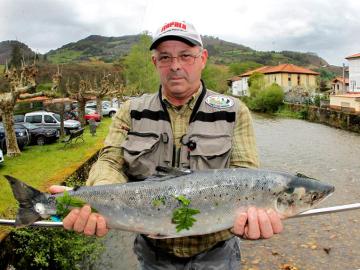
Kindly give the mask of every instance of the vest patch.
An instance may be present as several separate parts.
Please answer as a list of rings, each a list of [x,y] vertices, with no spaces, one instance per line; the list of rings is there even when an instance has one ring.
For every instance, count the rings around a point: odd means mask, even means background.
[[[219,95],[210,95],[212,96],[208,96],[205,101],[208,105],[214,108],[224,109],[225,108],[229,108],[233,106],[234,105],[234,101],[230,98],[225,96]]]

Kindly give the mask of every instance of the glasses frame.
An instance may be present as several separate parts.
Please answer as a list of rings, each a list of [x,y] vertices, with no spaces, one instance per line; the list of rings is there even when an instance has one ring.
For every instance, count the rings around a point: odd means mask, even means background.
[[[202,48],[199,53],[194,55],[190,54],[188,55],[191,56],[193,58],[193,62],[191,64],[187,63],[182,63],[180,59],[179,61],[179,57],[181,57],[181,55],[175,56],[168,56],[170,59],[169,63],[161,63],[159,58],[160,58],[159,56],[155,58],[157,62],[159,67],[168,67],[172,65],[174,61],[175,57],[176,58],[178,62],[181,66],[190,65],[194,65],[196,59],[202,56],[203,50]]]

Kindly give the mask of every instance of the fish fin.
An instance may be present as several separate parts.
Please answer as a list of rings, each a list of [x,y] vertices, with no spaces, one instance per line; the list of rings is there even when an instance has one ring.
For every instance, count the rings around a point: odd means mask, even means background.
[[[19,208],[16,219],[15,226],[20,227],[27,226],[40,219],[40,215],[34,210],[34,205],[38,202],[46,200],[45,194],[32,187],[27,185],[21,181],[13,177],[8,175],[3,175],[8,181],[12,189],[13,194],[16,199],[19,203],[20,208]]]
[[[172,167],[157,166],[156,169],[157,172],[164,173],[167,175],[173,175],[174,177],[179,176],[187,175],[192,173],[193,171],[189,169],[174,168]]]
[[[155,234],[151,234],[146,236],[149,238],[154,239],[164,239],[173,238],[176,236],[169,235]]]
[[[41,219],[41,217],[37,212],[32,209],[24,208],[19,208],[16,218],[15,223],[15,227],[19,228],[27,226],[32,224],[37,221]]]
[[[298,177],[310,179],[315,180],[319,181],[318,180],[305,175],[301,173],[297,172],[296,175]]]

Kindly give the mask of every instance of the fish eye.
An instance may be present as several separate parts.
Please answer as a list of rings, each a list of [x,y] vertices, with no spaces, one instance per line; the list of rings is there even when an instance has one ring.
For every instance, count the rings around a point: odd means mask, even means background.
[[[313,200],[313,201],[318,199],[318,194],[317,193],[313,193],[311,196],[311,200]]]

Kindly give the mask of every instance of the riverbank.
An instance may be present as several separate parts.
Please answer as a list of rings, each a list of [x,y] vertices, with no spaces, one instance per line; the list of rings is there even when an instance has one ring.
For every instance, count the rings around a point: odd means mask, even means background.
[[[281,116],[307,120],[311,122],[321,123],[329,126],[346,130],[358,133],[360,133],[360,114],[353,113],[345,111],[339,111],[331,109],[327,107],[320,107],[309,105],[297,104],[285,103],[283,107],[276,115]]]

